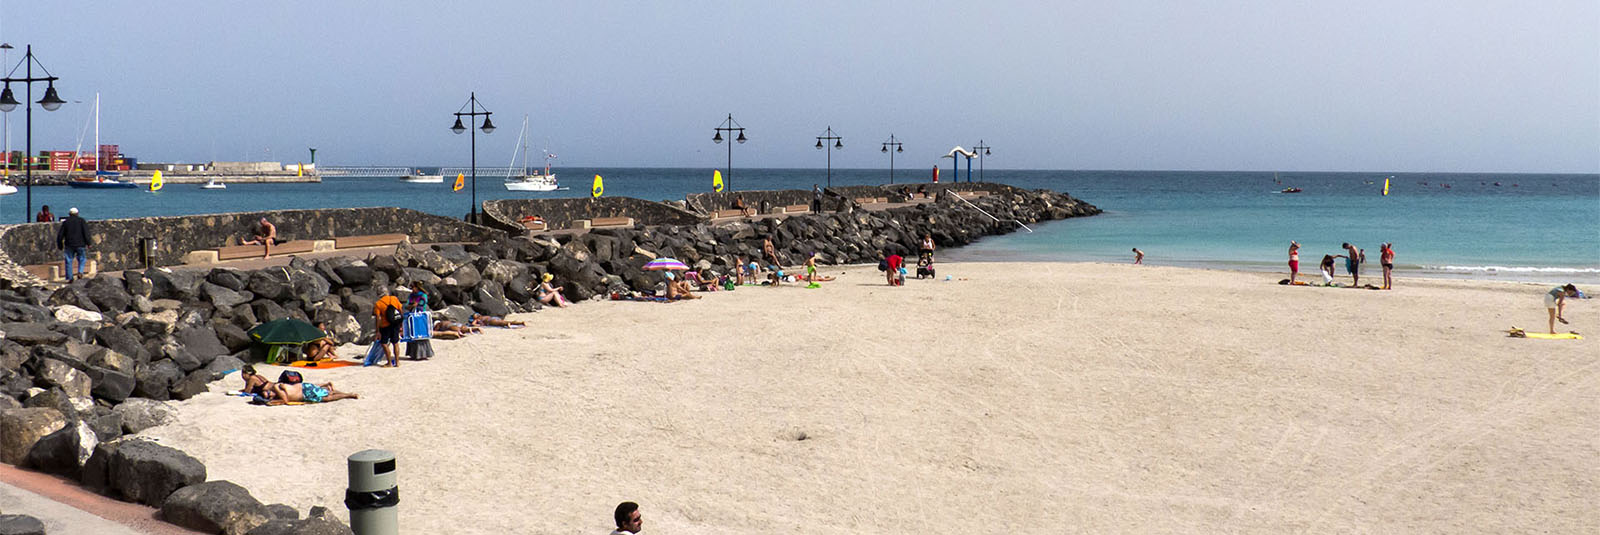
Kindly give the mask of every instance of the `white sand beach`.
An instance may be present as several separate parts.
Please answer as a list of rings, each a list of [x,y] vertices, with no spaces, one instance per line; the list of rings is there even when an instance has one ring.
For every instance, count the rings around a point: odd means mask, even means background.
[[[221,391],[240,387],[236,375],[180,406],[180,421],[146,433],[201,458],[213,478],[239,482],[264,501],[342,509],[347,454],[372,447],[397,451],[404,533],[606,533],[618,501],[641,503],[645,533],[790,533],[1509,532],[1593,533],[1600,530],[1600,338],[1560,341],[1507,338],[1508,326],[1544,330],[1543,285],[1459,280],[1399,280],[1394,292],[1279,286],[1281,275],[1106,264],[948,263],[938,267],[958,281],[916,281],[891,289],[872,266],[824,269],[840,278],[821,289],[748,287],[682,303],[599,302],[523,315],[531,327],[435,343],[439,358],[394,369],[350,368],[308,372],[308,379],[359,393],[363,399],[294,407],[257,407]],[[1600,311],[1593,300],[1575,300],[1568,307],[1569,329],[1600,337]]]

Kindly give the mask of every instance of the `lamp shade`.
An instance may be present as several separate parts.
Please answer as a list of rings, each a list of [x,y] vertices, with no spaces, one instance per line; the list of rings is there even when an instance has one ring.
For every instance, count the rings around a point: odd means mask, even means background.
[[[48,88],[43,98],[38,101],[42,108],[48,111],[53,111],[59,108],[64,102],[58,95],[52,84]]]
[[[15,96],[8,84],[3,91],[0,91],[0,111],[7,112],[14,110],[20,103],[15,98]]]
[[[745,143],[748,140],[741,128],[739,135],[736,139],[737,142],[741,144]]]
[[[454,133],[459,134],[464,133],[466,129],[461,121],[460,117],[457,117],[454,125],[450,128]]]
[[[480,129],[486,134],[492,133],[496,128],[492,123],[489,117],[485,117],[485,119]]]
[[[897,147],[896,152],[901,153],[903,153],[903,146],[898,146],[897,144]]]
[[[885,153],[889,152],[887,146],[887,144],[886,144],[882,146],[881,151],[881,152]]]
[[[821,139],[819,138],[815,146],[816,149],[820,150],[824,148]]]
[[[713,142],[719,144],[723,142],[723,138],[721,134],[720,130],[715,133],[713,138]]]
[[[842,140],[836,140],[836,142],[834,146],[835,149],[842,149]]]

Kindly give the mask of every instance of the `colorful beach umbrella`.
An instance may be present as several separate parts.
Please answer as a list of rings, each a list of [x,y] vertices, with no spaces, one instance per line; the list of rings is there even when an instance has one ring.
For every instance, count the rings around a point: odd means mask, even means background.
[[[658,258],[647,263],[643,268],[645,270],[657,271],[680,270],[686,270],[690,269],[687,265],[677,260],[670,258]]]

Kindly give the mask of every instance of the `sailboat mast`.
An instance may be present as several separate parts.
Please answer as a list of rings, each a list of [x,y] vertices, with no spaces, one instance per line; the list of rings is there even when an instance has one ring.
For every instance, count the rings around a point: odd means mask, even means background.
[[[100,95],[97,91],[95,103],[95,146],[94,150],[96,161],[95,169],[96,173],[96,178],[98,179],[101,171],[100,135],[99,125],[100,113]]]

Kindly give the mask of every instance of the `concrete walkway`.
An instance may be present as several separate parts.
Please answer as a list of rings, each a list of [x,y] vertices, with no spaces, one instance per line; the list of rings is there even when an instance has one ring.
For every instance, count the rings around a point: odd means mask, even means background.
[[[19,514],[32,516],[40,520],[45,526],[47,533],[56,534],[135,535],[190,535],[199,533],[155,519],[157,510],[146,506],[118,501],[91,492],[65,480],[49,475],[21,470],[6,464],[0,464],[0,510],[5,514]]]

